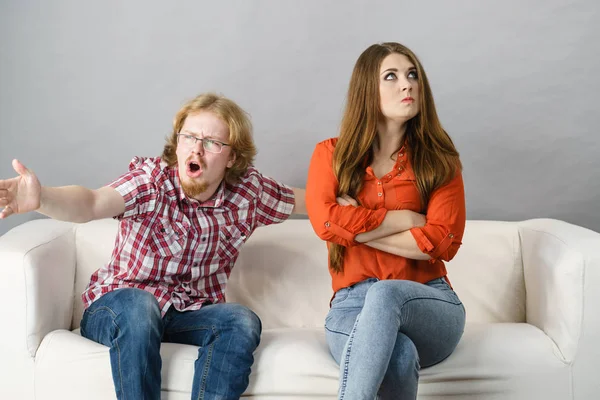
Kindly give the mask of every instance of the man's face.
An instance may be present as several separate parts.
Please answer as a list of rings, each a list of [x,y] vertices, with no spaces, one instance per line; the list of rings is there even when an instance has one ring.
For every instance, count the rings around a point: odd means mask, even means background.
[[[229,144],[229,129],[226,123],[210,111],[201,111],[201,112],[188,115],[179,134],[176,155],[177,153],[178,170],[183,190],[188,197],[201,201],[206,201],[214,194],[225,175],[226,169],[231,167],[235,161],[235,155],[230,146],[221,146],[220,143]],[[221,153],[209,152],[206,148],[215,151],[221,150]],[[195,140],[191,137],[204,140],[203,141]]]

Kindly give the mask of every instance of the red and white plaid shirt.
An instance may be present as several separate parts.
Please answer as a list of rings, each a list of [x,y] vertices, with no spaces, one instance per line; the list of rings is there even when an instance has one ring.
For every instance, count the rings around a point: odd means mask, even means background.
[[[128,172],[109,185],[123,196],[126,205],[124,214],[117,217],[120,221],[114,249],[109,263],[95,272],[82,296],[85,308],[102,295],[119,288],[139,288],[152,293],[158,300],[163,316],[172,304],[178,311],[197,310],[206,302],[216,303],[225,301],[224,293],[229,275],[242,245],[257,227],[281,222],[288,218],[294,207],[294,194],[290,188],[262,175],[251,166],[240,182],[234,185],[222,184],[211,199],[202,203],[187,198],[181,189],[177,168],[168,166],[158,158],[136,158],[130,164]]]

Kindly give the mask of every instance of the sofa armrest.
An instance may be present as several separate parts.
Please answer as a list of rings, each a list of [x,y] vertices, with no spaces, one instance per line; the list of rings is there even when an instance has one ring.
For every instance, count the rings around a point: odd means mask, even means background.
[[[536,326],[547,334],[556,344],[557,354],[564,362],[572,365],[573,371],[575,398],[594,398],[597,394],[598,387],[591,371],[595,371],[600,352],[600,233],[561,221],[549,219],[535,219],[519,223],[526,290],[526,314],[527,322]]]
[[[0,282],[0,302],[3,306],[3,319],[8,322],[7,329],[2,330],[0,342],[3,350],[17,355],[27,354],[33,358],[45,334],[57,329],[70,329],[73,306],[73,289],[76,266],[74,224],[45,219],[28,222],[16,227],[0,237],[0,267],[2,271]]]

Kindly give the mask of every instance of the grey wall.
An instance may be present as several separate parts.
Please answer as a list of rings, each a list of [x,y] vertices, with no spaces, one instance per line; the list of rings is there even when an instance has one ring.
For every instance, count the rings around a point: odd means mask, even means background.
[[[409,1],[290,1],[105,1],[101,2],[0,0],[0,178],[12,177],[11,158],[18,158],[35,171],[44,185],[81,184],[93,188],[106,184],[124,171],[133,155],[158,156],[174,115],[184,101],[203,91],[218,91],[234,99],[252,115],[259,152],[256,165],[265,173],[291,185],[304,186],[310,156],[316,142],[336,135],[348,82],[355,59],[370,43],[397,40],[411,47],[421,59],[430,78],[441,120],[462,154],[469,219],[517,220],[540,217],[558,218],[600,231],[600,140],[597,133],[600,117],[597,96],[600,91],[600,7],[597,0]],[[32,214],[0,221],[0,235],[15,225],[39,216]]]

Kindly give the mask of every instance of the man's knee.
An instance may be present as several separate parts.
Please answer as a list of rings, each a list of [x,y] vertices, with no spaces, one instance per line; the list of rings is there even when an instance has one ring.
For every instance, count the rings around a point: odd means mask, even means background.
[[[153,328],[158,329],[162,320],[161,313],[158,302],[152,294],[143,290],[134,288],[116,289],[114,301],[119,304],[116,320],[117,325],[122,325],[126,324],[130,332],[145,331],[149,328]]]
[[[231,303],[227,305],[227,309],[228,323],[234,333],[258,340],[262,330],[262,326],[260,318],[251,310],[243,305]]]

